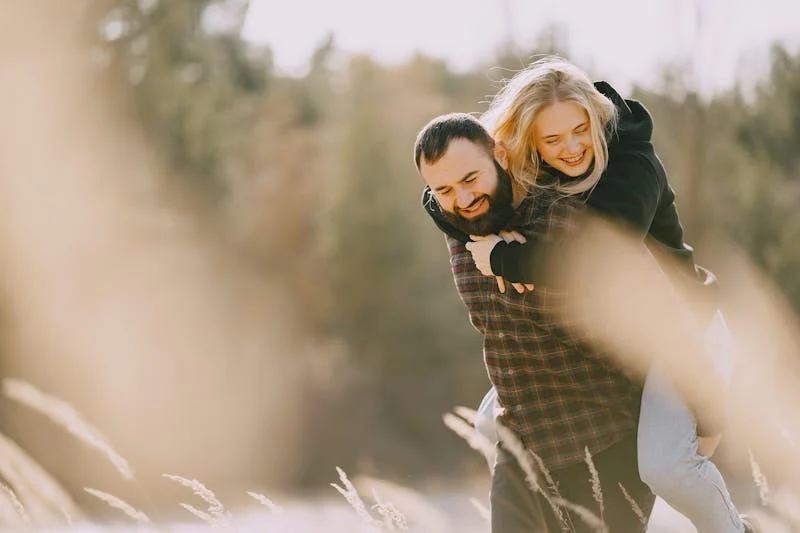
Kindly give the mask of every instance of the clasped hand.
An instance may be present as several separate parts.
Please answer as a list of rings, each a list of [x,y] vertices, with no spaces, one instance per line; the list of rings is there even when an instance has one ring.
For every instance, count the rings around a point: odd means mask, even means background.
[[[502,276],[498,276],[492,271],[491,264],[491,252],[500,241],[525,243],[527,240],[522,234],[517,231],[500,231],[499,234],[492,234],[484,236],[471,235],[470,238],[474,241],[466,243],[466,247],[470,252],[477,268],[483,275],[496,277],[498,286],[501,293],[505,293],[506,287],[506,282]],[[526,290],[535,291],[535,284],[510,283],[518,293],[522,293]]]

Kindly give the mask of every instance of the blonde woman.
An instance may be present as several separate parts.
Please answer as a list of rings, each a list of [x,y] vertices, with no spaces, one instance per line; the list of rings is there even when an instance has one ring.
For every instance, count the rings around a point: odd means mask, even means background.
[[[695,265],[692,248],[685,244],[672,189],[651,141],[653,123],[650,114],[640,102],[624,99],[606,82],[593,83],[579,68],[561,58],[544,58],[518,73],[497,93],[481,122],[508,154],[509,175],[525,187],[543,187],[582,197],[589,208],[624,225],[646,243],[656,257],[670,257],[663,265],[675,277],[713,291],[716,283],[711,273]],[[720,471],[709,458],[719,441],[724,413],[721,406],[691,409],[676,391],[663,368],[658,363],[652,367],[644,387],[638,431],[639,474],[655,493],[690,519],[701,533],[728,533],[756,530],[736,511]],[[544,241],[521,238],[518,233],[480,236],[470,228],[482,227],[479,219],[459,221],[441,211],[436,195],[428,189],[423,196],[423,205],[442,231],[466,243],[481,274],[498,277],[501,292],[509,282],[520,292],[543,281],[543,266],[551,260],[556,248]],[[709,321],[707,341],[710,350],[717,356],[722,380],[730,378],[730,337],[722,316],[717,310]],[[492,389],[482,403],[477,427],[491,438],[493,425],[485,422],[500,409]]]

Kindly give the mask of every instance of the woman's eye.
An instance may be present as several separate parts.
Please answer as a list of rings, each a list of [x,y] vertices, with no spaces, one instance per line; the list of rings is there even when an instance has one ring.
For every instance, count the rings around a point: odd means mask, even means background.
[[[558,143],[558,139],[551,139],[546,141],[546,144],[551,145],[556,145],[554,144]]]

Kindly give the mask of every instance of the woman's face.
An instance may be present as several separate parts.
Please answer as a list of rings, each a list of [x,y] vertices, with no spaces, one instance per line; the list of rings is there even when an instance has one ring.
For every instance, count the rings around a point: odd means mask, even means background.
[[[587,112],[580,106],[573,102],[556,102],[540,110],[534,122],[534,141],[542,160],[559,171],[574,178],[588,172],[594,158],[590,122]]]

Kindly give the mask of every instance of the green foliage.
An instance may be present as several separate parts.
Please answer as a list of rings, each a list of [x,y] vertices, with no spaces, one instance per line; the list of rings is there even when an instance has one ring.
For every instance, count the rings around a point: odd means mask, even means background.
[[[800,53],[793,55],[780,45],[772,49],[772,62],[769,77],[758,86],[755,99],[738,124],[738,140],[744,155],[759,164],[758,172],[750,174],[750,192],[737,207],[735,229],[747,238],[746,244],[751,256],[782,288],[796,309],[800,310],[800,252],[797,245],[800,234],[800,220],[797,215],[800,210],[800,101]]]
[[[738,87],[710,101],[703,101],[684,87],[672,93],[668,88],[659,92],[637,91],[635,96],[647,105],[656,120],[655,142],[677,194],[678,205],[691,242],[707,242],[723,236],[744,249],[752,260],[781,288],[796,309],[800,310],[800,254],[797,246],[800,200],[800,111],[800,54],[793,55],[783,47],[777,46],[772,49],[772,63],[768,77],[757,85],[753,99],[745,99]],[[698,254],[703,259],[703,247],[699,246]]]
[[[140,117],[159,146],[179,170],[207,186],[221,186],[226,169],[248,129],[248,119],[254,106],[267,90],[272,74],[272,59],[270,51],[252,48],[238,36],[246,13],[247,3],[240,0],[179,0],[142,2],[127,0],[115,0],[97,23],[98,32],[114,66],[128,83],[135,97]]]
[[[760,84],[756,93],[756,100],[753,107],[749,112],[745,123],[740,127],[739,138],[742,146],[753,156],[761,156],[768,160],[787,178],[792,177],[797,181],[800,170],[800,99],[800,54],[793,56],[783,46],[777,45],[772,48],[772,63],[768,79]]]

